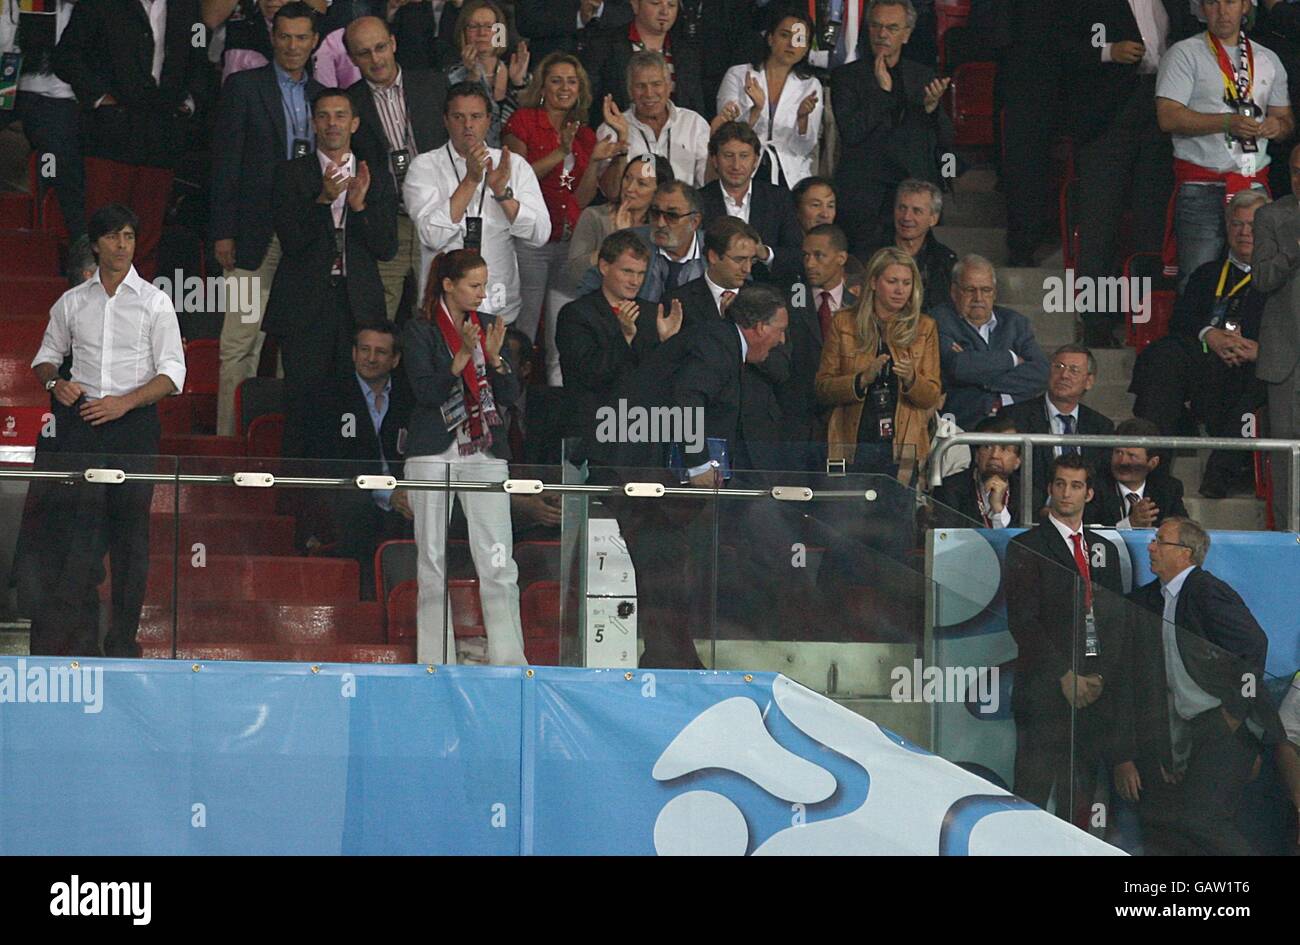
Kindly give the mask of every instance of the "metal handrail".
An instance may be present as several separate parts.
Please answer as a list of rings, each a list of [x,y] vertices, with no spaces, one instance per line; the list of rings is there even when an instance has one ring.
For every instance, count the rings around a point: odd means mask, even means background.
[[[1033,446],[1121,447],[1155,449],[1194,449],[1281,452],[1289,454],[1290,472],[1288,479],[1287,525],[1290,532],[1300,532],[1300,440],[1268,439],[1246,439],[1218,437],[1134,436],[998,432],[976,433],[962,432],[940,440],[930,458],[932,485],[939,485],[942,479],[942,461],[949,448],[959,445],[974,446],[1013,443],[1021,445],[1021,478],[1031,486],[1022,490],[1021,523],[1026,526],[1034,525],[1037,510],[1033,508]]]

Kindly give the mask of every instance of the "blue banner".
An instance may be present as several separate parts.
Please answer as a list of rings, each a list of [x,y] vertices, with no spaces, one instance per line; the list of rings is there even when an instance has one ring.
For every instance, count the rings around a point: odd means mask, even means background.
[[[82,661],[0,658],[0,854],[719,854],[904,853],[908,854],[1115,853],[1114,849],[780,675],[766,674],[412,666]]]

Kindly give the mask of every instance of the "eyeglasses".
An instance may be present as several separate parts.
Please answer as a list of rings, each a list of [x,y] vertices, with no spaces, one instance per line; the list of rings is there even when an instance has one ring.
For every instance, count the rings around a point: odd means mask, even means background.
[[[648,213],[651,218],[662,218],[673,224],[687,217],[694,215],[695,211],[689,211],[681,213],[651,206]]]
[[[1067,364],[1058,361],[1052,364],[1052,368],[1057,371],[1071,377],[1080,376],[1087,373],[1087,369],[1071,364]]]
[[[876,32],[885,32],[892,36],[899,34],[905,27],[898,24],[885,24],[873,21],[869,21],[868,26],[871,31]]]
[[[974,296],[993,296],[996,288],[989,286],[965,286],[959,284],[958,288],[963,295]]]
[[[1165,545],[1184,548],[1191,550],[1191,546],[1183,543],[1175,542],[1170,542],[1162,540],[1153,537],[1148,544],[1151,545]]]

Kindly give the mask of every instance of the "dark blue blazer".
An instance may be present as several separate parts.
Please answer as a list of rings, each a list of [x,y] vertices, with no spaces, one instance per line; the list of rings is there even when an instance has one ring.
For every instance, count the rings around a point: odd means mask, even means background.
[[[1035,339],[1029,319],[1011,309],[995,306],[994,315],[997,321],[988,344],[973,326],[958,314],[950,302],[934,306],[929,313],[938,326],[943,383],[947,396],[943,410],[953,415],[960,427],[969,430],[982,418],[988,416],[1002,393],[1010,394],[1016,403],[1041,395],[1046,389],[1049,371],[1048,360]],[[1011,351],[1024,360],[1023,364],[1015,365]],[[954,343],[963,349],[960,353],[953,350]]]

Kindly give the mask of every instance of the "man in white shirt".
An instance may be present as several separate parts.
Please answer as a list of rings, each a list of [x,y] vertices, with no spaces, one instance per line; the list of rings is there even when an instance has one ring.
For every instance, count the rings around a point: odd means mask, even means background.
[[[204,45],[193,41],[202,27],[198,0],[84,0],[78,2],[53,56],[56,75],[71,86],[82,108],[86,206],[92,210],[114,201],[130,206],[140,219],[136,263],[141,276],[148,281],[156,275],[163,220],[171,194],[174,169],[184,153],[193,118],[209,96],[209,66]]]
[[[552,224],[535,175],[527,161],[512,156],[508,148],[488,148],[484,142],[490,123],[491,106],[479,85],[459,82],[448,90],[444,118],[450,141],[442,147],[420,155],[412,161],[403,186],[404,202],[421,242],[420,295],[422,299],[430,262],[437,253],[477,246],[488,268],[488,293],[479,310],[499,316],[508,325],[520,313],[519,274],[514,241],[541,248],[549,239]]]
[[[99,262],[92,279],[66,292],[53,306],[43,342],[32,363],[33,372],[55,399],[52,430],[59,448],[49,455],[65,469],[96,466],[95,455],[128,472],[151,472],[159,446],[158,400],[183,388],[185,377],[184,355],[176,313],[168,296],[143,280],[132,265],[138,224],[131,210],[116,204],[99,209],[89,221],[88,234]],[[48,577],[49,591],[31,626],[32,654],[98,656],[97,621],[84,611],[99,608],[95,588],[103,579],[103,555],[109,554],[113,581],[111,627],[103,647],[107,656],[136,656],[135,640],[149,569],[149,515],[153,485],[131,482],[116,485],[79,487],[49,503],[47,540],[65,552]],[[59,376],[60,365],[72,355],[71,381]],[[146,457],[135,464],[127,456]]]
[[[70,20],[75,4],[69,0],[58,0],[53,13],[17,12],[18,0],[4,0],[0,17],[0,54],[16,49],[22,56],[22,67],[14,111],[0,113],[0,129],[15,120],[20,120],[29,145],[36,153],[41,181],[54,185],[63,219],[71,240],[75,241],[85,233],[84,172],[79,136],[79,107],[71,87],[52,72],[52,57],[55,46]]]
[[[1173,227],[1165,236],[1164,262],[1168,273],[1176,269],[1183,283],[1197,268],[1221,254],[1225,237],[1220,223],[1225,199],[1248,187],[1267,189],[1268,164],[1267,141],[1289,139],[1294,129],[1285,68],[1274,52],[1246,38],[1241,27],[1250,9],[1250,0],[1201,0],[1208,30],[1173,45],[1161,60],[1156,85],[1157,118],[1161,130],[1173,136],[1175,183]]]
[[[609,159],[601,169],[602,190],[609,199],[617,199],[626,162],[646,153],[656,154],[670,161],[676,180],[698,188],[706,181],[709,139],[712,131],[709,123],[697,112],[675,105],[670,99],[673,86],[670,72],[662,54],[651,50],[632,54],[627,69],[627,83],[632,106],[620,114],[609,95],[604,104],[604,122],[597,130],[597,139],[615,139],[628,145],[627,154]],[[714,120],[719,124],[739,114],[739,108],[728,108]]]

